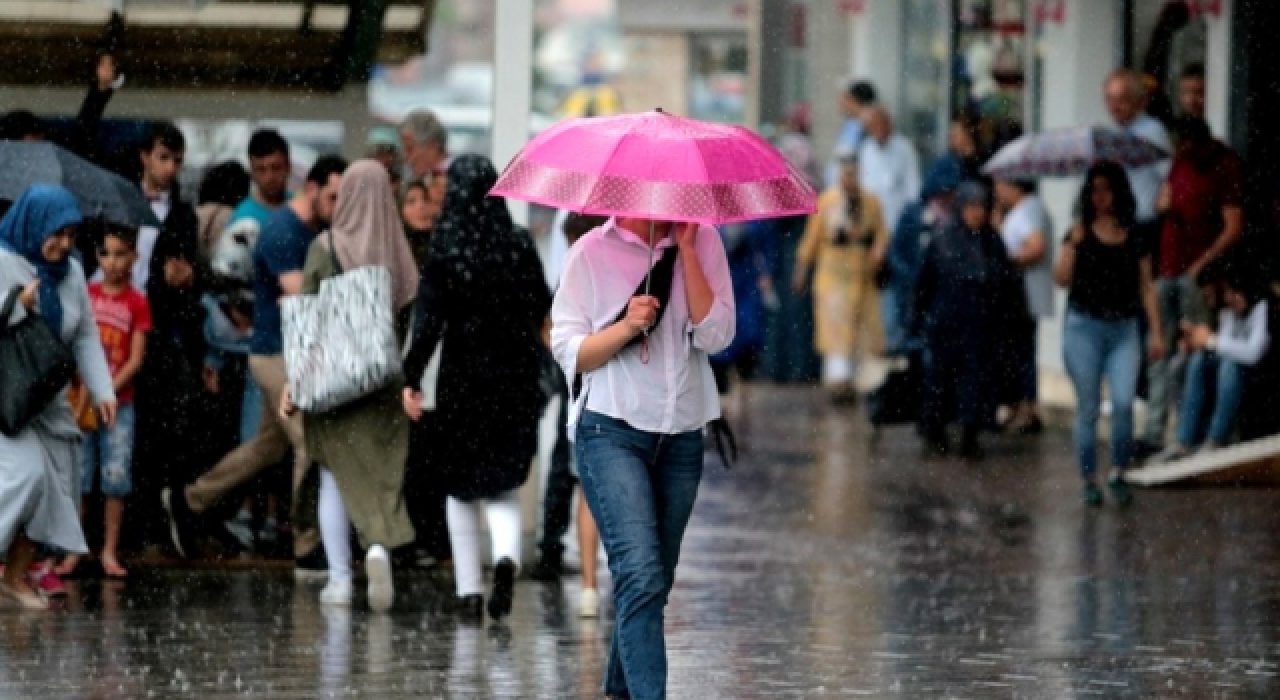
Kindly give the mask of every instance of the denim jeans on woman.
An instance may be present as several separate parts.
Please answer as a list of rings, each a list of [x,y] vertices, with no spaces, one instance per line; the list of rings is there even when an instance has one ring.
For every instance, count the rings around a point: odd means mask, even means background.
[[[1207,439],[1217,446],[1225,445],[1230,439],[1243,392],[1244,370],[1241,365],[1226,359],[1213,352],[1197,351],[1188,364],[1186,380],[1178,427],[1178,441],[1181,446],[1194,447],[1200,444],[1202,437],[1202,421],[1211,386],[1215,388],[1212,417],[1209,423]]]
[[[1103,320],[1072,309],[1067,314],[1063,341],[1065,365],[1073,385],[1077,401],[1074,440],[1082,476],[1091,480],[1097,469],[1097,427],[1102,399],[1102,384],[1106,381],[1112,406],[1111,425],[1112,467],[1121,469],[1128,466],[1134,425],[1133,406],[1141,365],[1141,336],[1137,318],[1113,321]]]
[[[664,633],[664,610],[674,582],[681,544],[694,505],[703,469],[703,438],[701,430],[669,436],[640,431],[621,421],[588,411],[579,420],[575,445],[583,492],[597,524],[614,583],[616,622],[605,674],[604,693],[610,697],[646,700],[666,698],[667,666]]]

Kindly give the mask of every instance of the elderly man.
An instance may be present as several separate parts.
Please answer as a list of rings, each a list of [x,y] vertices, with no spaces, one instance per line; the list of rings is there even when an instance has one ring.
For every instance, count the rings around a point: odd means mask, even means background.
[[[1104,98],[1115,129],[1143,138],[1172,154],[1171,140],[1164,125],[1144,111],[1147,101],[1146,89],[1139,75],[1130,70],[1120,69],[1110,75],[1104,85]],[[1152,165],[1126,169],[1136,204],[1135,234],[1159,256],[1160,229],[1157,206],[1161,190],[1170,172],[1170,161],[1166,160]],[[1133,447],[1137,457],[1147,456],[1161,449],[1170,408],[1170,400],[1175,394],[1175,368],[1170,358],[1151,363],[1148,369],[1149,392],[1147,417],[1143,441]],[[1156,285],[1162,309],[1178,309],[1182,291],[1194,291],[1194,284],[1181,291],[1180,285],[1161,280]],[[1179,314],[1175,313],[1163,319],[1166,338],[1176,331]]]
[[[887,111],[882,106],[874,105],[863,109],[866,136],[858,152],[859,180],[862,188],[875,196],[881,205],[885,226],[891,231],[895,229],[905,208],[920,197],[921,176],[915,147],[909,140],[893,131],[893,124]],[[882,318],[888,351],[893,354],[904,352],[907,344],[905,321],[900,317],[898,295],[891,287],[881,292]]]
[[[410,167],[413,179],[418,180],[430,179],[434,175],[446,173],[451,160],[447,148],[448,134],[446,129],[435,114],[429,110],[413,110],[403,121],[400,126],[400,136],[404,160]]]

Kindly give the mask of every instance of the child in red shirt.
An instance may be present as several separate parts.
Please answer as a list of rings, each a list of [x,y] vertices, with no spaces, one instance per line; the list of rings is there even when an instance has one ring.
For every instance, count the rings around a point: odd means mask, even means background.
[[[86,434],[83,456],[82,493],[91,494],[97,475],[106,500],[104,544],[100,561],[107,577],[123,577],[128,574],[118,561],[117,549],[125,502],[132,490],[132,461],[136,420],[133,403],[134,395],[133,382],[144,360],[147,336],[152,328],[151,312],[146,298],[131,286],[131,271],[136,258],[136,237],[131,231],[112,230],[106,232],[98,257],[104,279],[89,286],[89,295],[119,403],[119,412],[114,426],[110,429],[101,426]],[[68,558],[59,569],[70,572],[78,562]]]

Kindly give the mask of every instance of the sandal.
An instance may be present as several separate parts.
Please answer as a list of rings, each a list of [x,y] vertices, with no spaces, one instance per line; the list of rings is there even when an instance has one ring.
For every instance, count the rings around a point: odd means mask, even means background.
[[[29,610],[47,610],[49,606],[47,600],[35,592],[21,591],[13,588],[7,584],[0,582],[0,606]]]

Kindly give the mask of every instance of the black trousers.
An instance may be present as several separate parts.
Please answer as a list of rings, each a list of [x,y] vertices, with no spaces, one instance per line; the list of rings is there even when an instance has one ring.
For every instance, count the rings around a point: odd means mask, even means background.
[[[404,480],[404,491],[407,512],[416,532],[415,548],[442,562],[452,558],[445,508],[447,495],[444,480],[439,477],[439,470],[433,469],[428,458],[430,441],[439,437],[435,435],[432,414],[427,414],[418,422],[411,424],[410,448]]]
[[[567,433],[567,420],[569,405],[569,392],[562,373],[557,368],[555,373],[556,380],[553,395],[562,398],[557,423],[556,441],[552,452],[550,470],[544,497],[542,529],[539,550],[542,557],[554,559],[562,556],[564,550],[563,539],[568,531],[571,520],[572,499],[577,480],[573,475],[570,467],[571,449]]]

